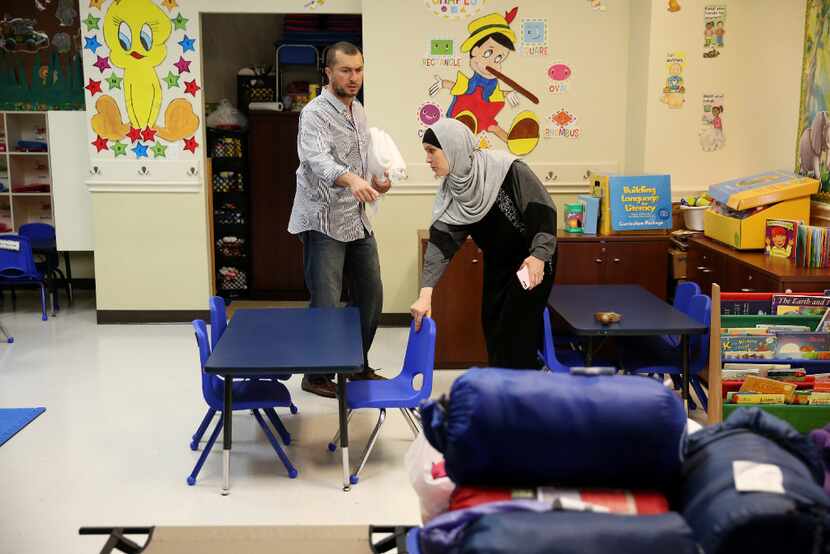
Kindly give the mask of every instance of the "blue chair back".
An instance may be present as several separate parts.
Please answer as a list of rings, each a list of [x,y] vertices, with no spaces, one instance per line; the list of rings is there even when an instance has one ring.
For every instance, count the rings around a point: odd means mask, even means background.
[[[0,278],[9,280],[26,281],[39,281],[43,278],[36,268],[32,252],[31,244],[28,238],[13,234],[8,234],[4,235],[0,235],[0,240],[17,242],[19,245],[19,250],[12,250],[0,248]]]
[[[28,223],[19,227],[18,232],[21,236],[28,237],[32,243],[51,241],[54,242],[56,239],[56,233],[54,228],[52,225],[44,223]]]
[[[415,331],[414,320],[411,324],[406,352],[401,373],[398,378],[407,379],[415,395],[415,400],[419,402],[428,398],[432,393],[436,331],[435,321],[428,317],[423,317],[420,331]],[[416,391],[414,385],[414,380],[419,375],[423,375],[423,382],[420,390]]]
[[[218,296],[212,296],[209,301],[210,313],[210,349],[214,349],[217,343],[227,328],[226,304],[223,298]]]
[[[693,371],[697,372],[707,364],[709,352],[709,331],[706,334],[693,336],[691,340],[692,350],[692,356],[690,367]],[[711,300],[709,296],[702,294],[696,294],[690,299],[688,315],[697,321],[709,327],[711,322]]]
[[[687,314],[689,313],[689,305],[693,296],[701,294],[701,289],[697,283],[690,281],[680,281],[676,287],[673,305],[677,310]]]
[[[542,354],[543,360],[546,366],[553,372],[558,372],[569,373],[569,368],[561,363],[558,359],[556,355],[551,322],[548,308],[543,309],[543,322],[544,330]]]
[[[223,390],[224,382],[216,376],[207,373],[203,370],[210,354],[210,349],[208,339],[207,327],[205,321],[196,319],[192,323],[199,352],[200,365],[201,371],[203,396],[208,405],[216,409],[221,410],[223,406],[223,399],[220,392]]]

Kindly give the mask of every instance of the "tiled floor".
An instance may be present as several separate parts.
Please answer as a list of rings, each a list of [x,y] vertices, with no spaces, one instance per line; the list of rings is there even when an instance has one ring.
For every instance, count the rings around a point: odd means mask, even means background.
[[[0,407],[46,407],[48,411],[0,448],[0,553],[26,554],[99,552],[103,540],[77,536],[78,527],[90,525],[104,526],[182,524],[416,523],[419,519],[417,500],[407,480],[403,459],[412,436],[399,412],[390,412],[377,446],[361,476],[361,482],[348,494],[341,491],[340,455],[327,452],[326,445],[336,428],[337,403],[301,392],[298,376],[287,382],[301,413],[282,417],[294,440],[286,451],[300,472],[298,479],[290,480],[251,415],[235,414],[231,496],[221,497],[221,437],[194,487],[185,482],[199,454],[188,449],[189,440],[206,409],[201,396],[197,353],[190,325],[97,326],[92,298],[88,294],[47,322],[41,322],[34,301],[22,300],[16,313],[1,312],[0,321],[16,339],[13,345],[0,344]],[[401,366],[407,329],[380,329],[370,362],[393,376]],[[377,413],[356,413],[350,425],[354,460],[366,442]],[[434,392],[446,391],[458,372],[437,372]]]
[[[301,392],[297,376],[287,383],[301,413],[282,417],[294,440],[286,450],[301,474],[291,481],[250,414],[234,415],[234,447],[232,459],[232,494],[220,497],[221,466],[220,439],[193,488],[185,482],[199,454],[188,449],[189,440],[206,409],[201,394],[197,353],[191,325],[96,325],[93,298],[87,293],[56,317],[42,323],[33,298],[22,298],[17,312],[0,311],[0,321],[15,338],[14,344],[0,344],[0,407],[46,407],[48,411],[0,448],[0,553],[28,554],[98,552],[103,542],[100,537],[78,537],[80,526],[122,526],[236,524],[413,524],[419,522],[418,502],[408,482],[403,460],[412,436],[399,412],[390,412],[379,441],[358,485],[348,494],[341,492],[339,454],[330,454],[325,447],[336,427],[337,403]],[[393,376],[402,364],[407,329],[380,329],[369,362]],[[374,423],[375,413],[359,413],[352,419],[353,459],[358,456]],[[446,392],[459,372],[440,371],[435,374],[434,395]]]

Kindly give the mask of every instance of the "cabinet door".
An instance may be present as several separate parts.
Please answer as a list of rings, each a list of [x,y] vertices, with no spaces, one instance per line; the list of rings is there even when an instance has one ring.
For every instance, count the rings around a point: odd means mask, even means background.
[[[666,242],[625,242],[611,243],[607,244],[605,283],[610,284],[637,284],[664,300],[667,295],[668,266],[669,262],[668,246]]]
[[[438,330],[436,340],[435,366],[442,369],[457,368],[465,368],[475,365],[486,365],[488,358],[481,323],[481,307],[483,284],[482,254],[473,241],[469,239],[454,257],[434,291],[432,300],[433,316]]]
[[[723,278],[727,273],[725,270],[725,260],[721,254],[704,247],[692,244],[689,249],[688,266],[689,278],[699,285],[703,293],[710,294],[712,284],[716,282],[722,286],[724,291],[728,290],[729,283],[724,282]]]
[[[302,245],[298,237],[288,233],[287,228],[296,189],[296,170],[299,164],[296,145],[299,118],[294,114],[262,114],[252,113],[250,117],[249,144],[249,157],[251,196],[251,213],[253,292],[255,297],[285,300],[301,300],[309,298],[304,284]]]
[[[726,274],[724,277],[726,286],[724,290],[730,292],[778,292],[780,285],[780,281],[762,272],[746,266],[732,262],[725,270]]]
[[[599,284],[603,282],[606,260],[606,250],[604,245],[599,242],[578,243],[566,242],[560,242],[557,247],[558,253],[555,280],[555,284]]]

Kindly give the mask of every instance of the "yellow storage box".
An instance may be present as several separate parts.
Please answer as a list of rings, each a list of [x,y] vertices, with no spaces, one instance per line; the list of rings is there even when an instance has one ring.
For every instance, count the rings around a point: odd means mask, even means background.
[[[819,188],[819,181],[809,177],[797,175],[783,170],[776,170],[716,184],[709,186],[709,196],[715,201],[725,205],[733,210],[742,211],[783,201],[808,196],[816,193]]]
[[[782,201],[767,207],[743,219],[735,218],[718,213],[710,208],[704,215],[704,234],[709,237],[740,250],[763,249],[765,245],[766,219],[782,219],[809,222],[811,198],[807,195],[802,198]]]

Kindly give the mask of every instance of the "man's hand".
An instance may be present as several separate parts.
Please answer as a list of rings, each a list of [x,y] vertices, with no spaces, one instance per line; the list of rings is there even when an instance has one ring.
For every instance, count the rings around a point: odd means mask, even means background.
[[[365,179],[355,176],[349,184],[349,188],[356,199],[361,202],[369,203],[375,201],[381,194],[373,188]]]
[[[527,266],[529,275],[529,281],[530,281],[528,290],[531,290],[540,284],[544,277],[544,262],[541,260],[533,256],[528,256],[523,262],[519,269],[523,267]]]
[[[420,331],[423,318],[431,316],[431,300],[432,288],[424,287],[421,291],[419,298],[414,302],[410,308],[410,312],[415,322],[415,327],[416,331]]]
[[[383,179],[380,179],[375,176],[372,177],[372,186],[375,190],[381,194],[384,194],[390,190],[391,186],[391,182],[388,177],[388,171],[385,171]]]

